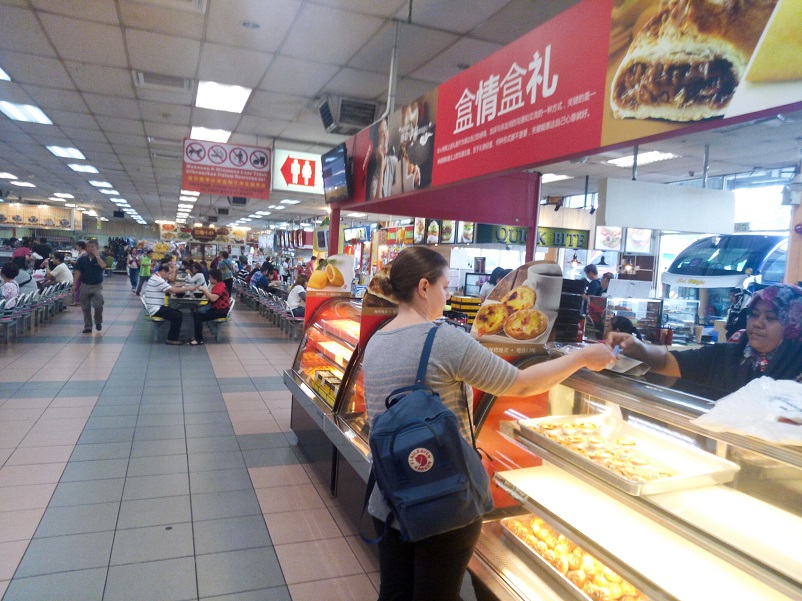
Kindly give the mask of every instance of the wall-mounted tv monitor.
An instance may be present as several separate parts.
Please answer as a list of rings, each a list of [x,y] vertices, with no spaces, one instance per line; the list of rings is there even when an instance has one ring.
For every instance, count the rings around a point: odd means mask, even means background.
[[[328,247],[328,239],[329,229],[321,229],[316,231],[316,236],[317,248],[320,250],[327,251]]]
[[[344,142],[321,156],[324,193],[326,203],[342,201],[349,199],[352,194],[352,186],[346,146]]]

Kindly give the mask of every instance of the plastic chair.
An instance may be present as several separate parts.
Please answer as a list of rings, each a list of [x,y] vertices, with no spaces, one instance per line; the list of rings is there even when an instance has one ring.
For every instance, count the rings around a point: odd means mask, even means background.
[[[231,298],[229,309],[225,317],[222,317],[206,322],[214,336],[216,342],[219,342],[220,332],[220,327],[221,325],[232,321],[232,313],[237,299]]]
[[[166,320],[160,317],[150,315],[144,296],[140,297],[144,310],[144,319],[149,322],[150,322],[156,326],[153,330],[153,338],[154,342],[159,340],[159,333],[162,325]]]

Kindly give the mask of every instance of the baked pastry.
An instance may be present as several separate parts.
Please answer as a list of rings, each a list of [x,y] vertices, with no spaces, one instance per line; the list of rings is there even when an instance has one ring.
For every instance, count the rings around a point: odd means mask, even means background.
[[[535,309],[525,309],[516,312],[509,316],[503,325],[504,331],[509,337],[519,340],[529,340],[535,338],[545,332],[548,326],[548,317],[540,311]]]
[[[506,321],[510,315],[510,309],[505,305],[498,302],[493,304],[487,304],[481,307],[477,313],[474,323],[479,337],[500,332],[504,327]]]
[[[802,65],[799,60],[802,50],[802,37],[799,32],[799,25],[802,20],[802,4],[797,0],[780,0],[772,18],[755,53],[745,79],[752,82],[761,82],[784,81],[802,79]]]
[[[398,304],[393,292],[389,277],[390,271],[390,262],[380,269],[369,282],[367,291],[363,299],[363,306],[368,307],[394,307]]]
[[[513,312],[519,311],[525,309],[529,309],[534,308],[537,296],[534,290],[526,286],[519,286],[511,291],[502,298],[501,302],[509,308]]]
[[[613,114],[616,118],[655,118],[681,122],[700,120],[724,115],[777,0],[663,0],[659,11],[634,38],[612,81],[610,101]]]

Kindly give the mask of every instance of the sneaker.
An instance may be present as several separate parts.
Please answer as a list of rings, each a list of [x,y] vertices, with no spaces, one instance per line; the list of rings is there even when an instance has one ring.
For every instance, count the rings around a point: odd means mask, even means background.
[[[87,333],[91,333],[92,331],[91,327],[90,327],[82,329],[84,330],[81,332],[85,334]]]
[[[101,331],[102,329],[102,325],[101,323],[97,323],[96,326],[95,325],[97,331]]]

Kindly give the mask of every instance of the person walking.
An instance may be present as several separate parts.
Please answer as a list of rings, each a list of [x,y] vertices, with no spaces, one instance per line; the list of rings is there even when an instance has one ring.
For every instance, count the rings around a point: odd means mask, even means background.
[[[72,306],[80,306],[80,294],[81,280],[76,280],[73,287],[74,295]],[[76,244],[76,248],[78,255],[79,259],[86,255],[86,243],[83,241],[78,241]]]
[[[229,257],[229,253],[223,250],[220,254],[220,259],[217,265],[217,269],[219,269],[222,275],[223,281],[230,295],[232,290],[234,274],[235,274],[237,270],[235,264]]]
[[[149,279],[151,275],[152,256],[153,252],[152,250],[148,250],[140,260],[139,269],[139,280],[135,292],[138,297],[140,295],[143,285],[145,285]]]
[[[97,241],[90,240],[86,242],[86,254],[77,260],[73,273],[75,285],[81,284],[80,302],[84,318],[84,325],[83,334],[92,332],[92,309],[94,309],[94,321],[96,330],[101,332],[104,300],[102,292],[103,281],[106,264],[99,252]]]
[[[132,247],[128,252],[126,259],[126,266],[128,270],[129,279],[131,284],[131,290],[135,293],[138,285],[139,271],[139,261]]]

